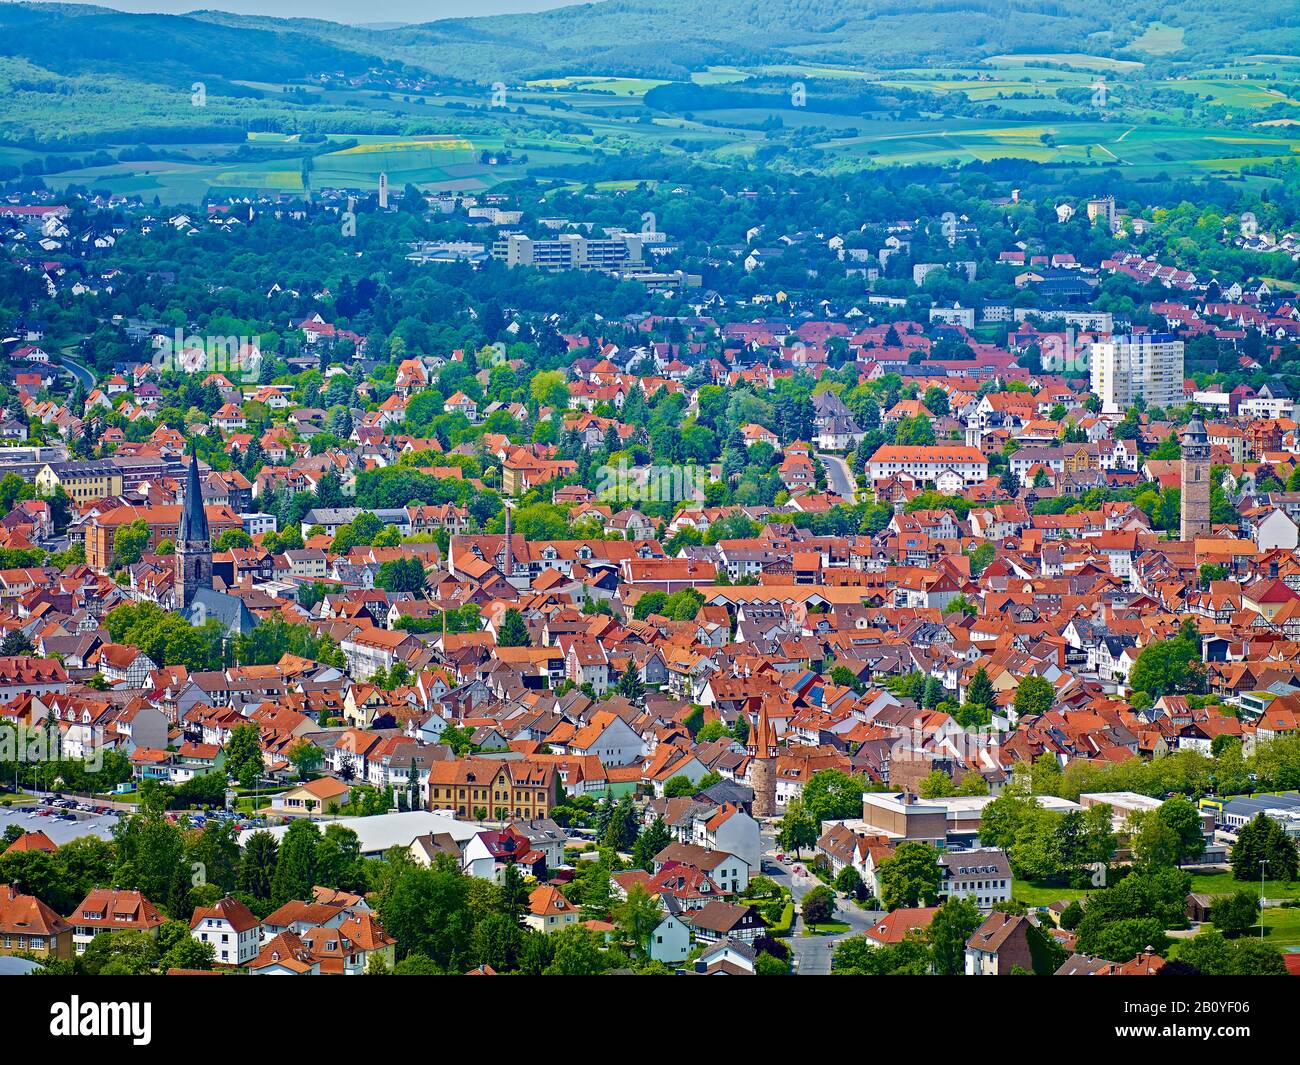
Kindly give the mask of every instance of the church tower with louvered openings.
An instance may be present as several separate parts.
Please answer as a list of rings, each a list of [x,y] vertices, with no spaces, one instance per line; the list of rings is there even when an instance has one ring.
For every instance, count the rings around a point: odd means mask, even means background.
[[[1199,414],[1195,412],[1181,436],[1181,505],[1180,540],[1187,542],[1211,535],[1210,506],[1210,445],[1206,428]]]
[[[204,506],[196,451],[192,449],[186,479],[182,510],[175,549],[175,584],[180,608],[188,610],[199,588],[211,589],[213,580],[212,548],[208,523]]]
[[[775,731],[767,714],[766,705],[760,704],[758,719],[748,745],[750,757],[749,780],[754,793],[752,811],[754,818],[769,818],[777,815],[775,791],[777,746]]]

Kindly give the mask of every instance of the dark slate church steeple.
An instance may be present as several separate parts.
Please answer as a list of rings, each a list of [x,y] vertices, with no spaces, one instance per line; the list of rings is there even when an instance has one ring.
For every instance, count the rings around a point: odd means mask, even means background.
[[[175,582],[180,608],[188,608],[199,588],[211,589],[213,569],[211,540],[203,499],[196,450],[192,449],[186,480],[175,554],[176,577]]]

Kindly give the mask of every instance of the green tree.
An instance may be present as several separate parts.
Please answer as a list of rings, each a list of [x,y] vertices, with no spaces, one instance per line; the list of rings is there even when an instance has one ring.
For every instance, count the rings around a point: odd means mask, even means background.
[[[847,936],[840,940],[835,949],[832,960],[832,975],[861,975],[876,976],[899,975],[926,975],[930,972],[931,950],[921,935],[911,935],[900,943],[883,947],[875,946],[863,936]]]
[[[1241,881],[1259,880],[1263,869],[1269,879],[1288,881],[1296,880],[1298,860],[1296,844],[1277,821],[1261,813],[1239,830],[1237,842],[1232,847],[1230,861],[1234,878]]]
[[[240,853],[233,821],[209,822],[201,832],[191,834],[187,837],[185,859],[192,870],[196,867],[202,870],[203,878],[224,893],[234,890],[237,884]]]
[[[864,897],[866,891],[865,884],[861,876],[853,866],[846,864],[835,877],[834,886],[836,890],[853,898],[860,899]]]
[[[215,961],[215,944],[200,942],[189,935],[186,928],[186,935],[178,939],[169,949],[161,954],[159,969],[165,973],[172,969],[178,969],[198,971],[210,971]]]
[[[648,957],[651,937],[654,931],[665,918],[657,897],[651,895],[641,884],[634,884],[628,891],[625,899],[612,907],[613,918],[622,935],[642,957]]]
[[[1156,871],[1136,870],[1113,886],[1091,895],[1077,930],[1079,952],[1118,961],[1129,960],[1149,945],[1160,954],[1168,944],[1164,929],[1186,927],[1186,898],[1191,882],[1190,876],[1179,870],[1169,868]]]
[[[1245,976],[1266,975],[1283,976],[1289,974],[1282,954],[1277,948],[1250,937],[1244,937],[1235,941],[1227,940],[1221,932],[1206,929],[1180,946],[1178,960],[1207,976]]]
[[[934,769],[917,783],[917,794],[922,798],[929,799],[940,798],[950,796],[954,793],[954,786],[951,778],[944,770]]]
[[[225,747],[225,767],[227,772],[236,778],[240,777],[246,765],[252,765],[259,775],[263,769],[263,756],[260,743],[260,731],[258,726],[252,723],[234,726]]]
[[[167,797],[159,788],[143,790],[139,813],[118,822],[113,832],[117,860],[113,879],[118,886],[137,890],[152,900],[174,900],[180,903],[189,886],[189,870],[183,867],[184,841],[180,828],[166,818],[165,810]],[[177,892],[183,875],[184,888]]]
[[[776,975],[790,975],[790,965],[788,961],[765,951],[760,951],[757,955],[755,961],[755,975],[761,976]]]
[[[305,779],[319,770],[323,762],[323,751],[315,744],[304,738],[299,740],[289,749],[288,754],[289,761],[294,765],[300,779]]]
[[[638,832],[638,825],[635,805],[630,795],[625,795],[615,804],[608,820],[602,844],[606,848],[614,852],[631,850]]]
[[[632,860],[635,867],[648,871],[652,870],[654,857],[671,843],[671,833],[661,817],[656,817],[651,824],[643,826],[637,837],[632,850]]]
[[[364,892],[368,887],[359,839],[355,831],[340,824],[328,824],[315,847],[315,884],[339,890]]]
[[[644,696],[644,687],[634,662],[629,659],[628,666],[620,678],[617,687],[618,694],[630,702],[635,703],[639,702]]]
[[[611,858],[603,852],[599,861],[583,863],[574,882],[574,892],[580,905],[582,917],[586,920],[606,920],[609,916],[613,895],[610,877]]]
[[[376,586],[386,591],[396,593],[424,593],[426,579],[424,565],[419,557],[410,557],[386,561],[381,564],[375,579]]]
[[[534,931],[526,932],[519,955],[518,970],[522,975],[541,976],[551,963],[553,955],[553,946],[550,934]]]
[[[949,898],[937,910],[927,931],[927,938],[931,948],[934,970],[937,975],[961,975],[964,971],[965,949],[967,941],[983,921],[980,911],[969,899]]]
[[[1195,805],[1183,795],[1172,795],[1154,811],[1154,819],[1169,828],[1176,840],[1176,863],[1198,859],[1205,851],[1205,842],[1202,815]]]
[[[1039,808],[1034,798],[1017,790],[1012,786],[985,806],[981,819],[980,830],[980,839],[982,843],[1005,851],[1009,850],[1019,836],[1021,827]]]
[[[508,608],[503,616],[501,626],[497,634],[497,647],[526,647],[531,645],[531,639],[521,613],[517,608]]]
[[[696,785],[686,775],[677,775],[669,779],[664,786],[664,793],[666,797],[671,798],[687,797],[695,794],[697,790]]]
[[[929,844],[909,840],[898,845],[892,855],[880,864],[877,875],[881,902],[888,911],[904,907],[931,906],[938,900],[942,884],[942,872],[938,862],[938,851]]]
[[[1211,583],[1228,579],[1229,571],[1225,566],[1215,563],[1203,563],[1199,569],[1199,583],[1202,590],[1208,589]],[[1300,466],[1296,469],[1300,472]]]
[[[1205,690],[1206,681],[1201,662],[1201,647],[1195,624],[1189,619],[1180,630],[1179,636],[1171,640],[1156,640],[1148,643],[1139,654],[1129,677],[1129,685],[1135,692],[1146,692],[1153,700],[1168,694],[1200,693]]]
[[[288,827],[280,844],[275,872],[272,882],[272,901],[278,907],[294,900],[303,900],[311,898],[313,888],[317,882],[317,851],[320,841],[320,835],[314,823],[306,820],[295,820]]]
[[[272,834],[260,829],[250,835],[245,844],[238,868],[237,887],[241,894],[262,903],[269,903],[272,896],[272,887],[278,856],[278,842]]]
[[[1211,905],[1209,914],[1210,922],[1219,930],[1229,937],[1234,937],[1243,934],[1259,921],[1260,901],[1256,893],[1243,889],[1217,899]]]
[[[979,666],[967,687],[965,701],[971,705],[991,708],[995,702],[995,693],[990,680],[983,666]]]
[[[1155,919],[1138,917],[1122,919],[1087,929],[1087,939],[1081,938],[1088,922],[1086,917],[1081,927],[1080,948],[1082,952],[1086,941],[1086,953],[1117,962],[1130,961],[1150,947],[1155,954],[1163,954],[1168,948],[1170,941],[1163,928],[1161,922]]]
[[[836,899],[834,892],[829,888],[823,885],[818,885],[806,893],[801,902],[801,914],[805,923],[811,927],[828,923],[834,919]]]
[[[214,552],[224,552],[234,548],[250,548],[253,542],[248,533],[241,528],[232,528],[223,531],[212,543]]]
[[[503,912],[518,924],[522,918],[529,901],[530,892],[524,878],[515,863],[509,862],[501,875],[501,899],[500,904]]]
[[[819,827],[825,820],[840,820],[862,816],[862,795],[868,786],[864,778],[846,773],[837,769],[828,769],[816,772],[807,780],[801,795],[803,806]]]
[[[605,951],[603,937],[594,931],[582,925],[573,925],[564,928],[552,935],[553,944],[552,959],[544,971],[544,975],[565,976],[589,976],[602,974],[609,966]]]
[[[1055,698],[1055,688],[1046,678],[1031,674],[1022,678],[1018,684],[1014,698],[1014,709],[1019,718],[1041,715],[1050,710]]]
[[[815,846],[818,832],[816,823],[806,810],[802,799],[796,797],[791,799],[779,824],[776,839],[777,845],[784,851],[793,851],[798,859],[802,848]]]
[[[1178,865],[1179,856],[1179,841],[1175,830],[1150,812],[1130,817],[1130,823],[1133,827],[1132,836],[1132,848],[1136,864],[1145,870],[1150,870]]]
[[[139,562],[149,543],[150,531],[148,524],[141,518],[127,525],[119,526],[113,536],[113,559],[116,567],[129,567]]]
[[[498,973],[510,973],[518,969],[525,938],[525,934],[517,919],[506,913],[492,913],[485,916],[474,928],[472,939],[472,951],[476,964],[489,966]]]
[[[125,930],[113,932],[99,932],[89,943],[80,959],[80,966],[89,976],[143,975],[150,972],[157,966],[160,959],[158,944],[153,934],[144,931]]]
[[[435,856],[430,866],[426,868],[415,865],[404,866],[395,877],[388,891],[380,900],[378,909],[383,928],[397,940],[397,953],[402,959],[412,954],[426,956],[442,971],[460,972],[469,967],[470,945],[473,923],[468,907],[469,895],[468,879],[450,857],[441,854]]]

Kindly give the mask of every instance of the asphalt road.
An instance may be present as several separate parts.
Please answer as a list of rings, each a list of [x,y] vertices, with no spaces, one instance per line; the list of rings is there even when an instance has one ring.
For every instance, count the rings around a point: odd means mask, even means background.
[[[764,830],[762,835],[763,853],[763,874],[790,890],[795,903],[796,916],[791,934],[787,940],[793,952],[795,975],[830,975],[832,958],[835,946],[847,936],[860,935],[879,920],[846,899],[840,899],[833,919],[849,925],[849,931],[832,935],[805,936],[799,904],[808,891],[822,883],[818,878],[806,872],[808,860],[813,856],[811,852],[804,853],[802,860],[787,859],[784,863],[776,861],[774,835]],[[805,869],[805,874],[796,873],[796,866]]]
[[[855,480],[845,461],[837,456],[822,453],[818,453],[818,457],[826,469],[828,478],[828,486],[831,491],[851,502],[855,500],[857,488]]]
[[[61,366],[66,369],[78,381],[84,384],[88,391],[95,387],[95,377],[92,371],[63,352],[60,356]]]

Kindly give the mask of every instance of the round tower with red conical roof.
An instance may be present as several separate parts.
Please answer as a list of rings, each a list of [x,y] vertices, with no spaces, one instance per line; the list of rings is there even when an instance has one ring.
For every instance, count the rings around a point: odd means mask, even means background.
[[[776,817],[775,779],[777,748],[776,735],[764,703],[760,701],[757,722],[750,739],[748,746],[751,759],[749,767],[749,781],[754,793],[752,812],[755,818]]]

